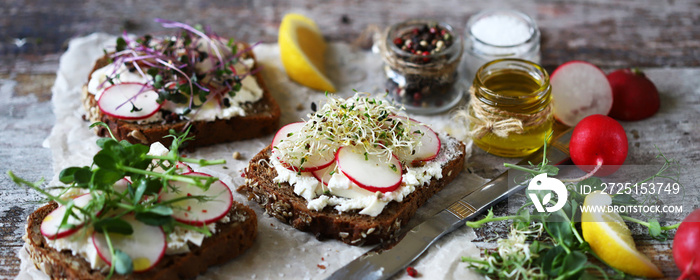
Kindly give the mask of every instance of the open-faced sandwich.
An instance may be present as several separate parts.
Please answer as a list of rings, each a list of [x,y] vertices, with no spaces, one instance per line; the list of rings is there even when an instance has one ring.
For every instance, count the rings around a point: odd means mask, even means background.
[[[301,230],[310,232],[319,238],[335,238],[351,245],[371,244],[388,240],[396,235],[400,229],[428,199],[456,177],[462,169],[465,155],[465,144],[445,134],[437,134],[426,125],[402,115],[387,101],[371,98],[362,93],[348,99],[332,98],[318,111],[310,114],[307,121],[288,124],[278,131],[271,145],[257,154],[244,171],[245,183],[238,189],[248,193],[248,197],[262,205],[269,214]]]
[[[226,262],[239,255],[252,246],[257,234],[257,219],[253,210],[234,201],[230,189],[217,178],[192,170],[184,161],[206,165],[218,162],[182,158],[178,156],[178,147],[186,138],[180,136],[174,140],[170,151],[159,143],[148,146],[103,138],[97,141],[102,150],[95,155],[92,166],[66,168],[60,174],[58,179],[67,186],[59,188],[61,194],[53,195],[34,183],[10,175],[16,183],[28,185],[53,200],[28,216],[25,239],[29,256],[36,267],[54,279],[190,279],[206,271],[208,267]]]
[[[191,126],[190,131],[195,138],[186,148],[191,148],[236,140],[249,139],[273,133],[279,126],[280,109],[266,87],[251,47],[245,43],[225,39],[213,34],[208,34],[185,24],[157,19],[166,28],[177,28],[178,32],[171,36],[156,37],[148,35],[134,39],[126,35],[117,38],[115,48],[96,61],[82,92],[82,103],[89,121],[107,123],[117,139],[137,143],[148,144],[159,141],[168,146],[171,138],[164,138],[170,130],[183,131],[185,127]],[[108,136],[105,127],[99,127],[95,130],[100,137]]]

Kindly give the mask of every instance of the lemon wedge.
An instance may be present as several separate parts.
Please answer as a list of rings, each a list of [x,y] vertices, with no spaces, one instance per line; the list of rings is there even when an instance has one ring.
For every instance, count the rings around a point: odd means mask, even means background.
[[[630,231],[621,216],[615,212],[590,211],[586,212],[582,212],[582,231],[584,240],[588,242],[592,250],[607,264],[626,273],[638,276],[647,277],[663,277],[663,273],[658,268],[647,256],[637,250]],[[584,207],[606,206],[612,204],[612,196],[596,191],[586,196],[584,203]]]
[[[314,21],[302,15],[296,14],[286,14],[282,20],[279,30],[278,40],[281,58],[284,67],[289,77],[293,80],[305,86],[318,90],[332,92],[336,91],[334,86],[330,80],[325,76],[325,61],[324,56],[326,48],[326,43],[321,34],[320,30]]]

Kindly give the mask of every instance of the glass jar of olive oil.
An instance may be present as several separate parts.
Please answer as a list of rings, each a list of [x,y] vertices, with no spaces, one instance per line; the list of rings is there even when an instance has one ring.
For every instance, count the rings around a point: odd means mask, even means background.
[[[542,147],[546,136],[552,131],[553,120],[550,102],[551,98],[551,88],[548,74],[540,65],[526,60],[509,58],[492,61],[482,66],[477,72],[470,92],[471,98],[469,105],[470,134],[475,144],[491,154],[507,157],[521,157],[532,153]]]

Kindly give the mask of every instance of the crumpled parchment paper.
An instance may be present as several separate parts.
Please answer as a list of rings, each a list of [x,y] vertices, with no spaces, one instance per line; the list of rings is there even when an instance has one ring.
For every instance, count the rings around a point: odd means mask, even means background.
[[[219,177],[234,190],[234,199],[253,208],[258,216],[259,234],[254,246],[242,255],[226,264],[211,268],[199,279],[280,279],[322,279],[371,248],[351,246],[335,240],[318,241],[310,234],[299,231],[266,215],[256,203],[248,202],[243,194],[235,192],[235,188],[243,183],[241,171],[255,154],[270,143],[273,135],[257,139],[223,144],[201,148],[187,156],[195,158],[226,159],[228,164],[197,169]],[[51,149],[55,174],[67,167],[76,165],[81,166],[90,164],[98,148],[95,144],[97,137],[88,127],[89,123],[81,119],[84,112],[80,103],[80,88],[86,81],[94,61],[103,54],[103,49],[114,44],[114,36],[105,34],[94,34],[72,40],[66,53],[61,57],[52,99],[57,123],[44,145]],[[353,95],[353,89],[375,93],[383,93],[384,78],[381,59],[378,55],[355,49],[348,44],[332,43],[326,56],[329,61],[328,74],[338,87],[339,96],[348,97]],[[279,47],[275,44],[261,44],[254,49],[266,83],[282,110],[281,125],[303,119],[310,111],[310,105],[312,101],[319,105],[324,103],[325,95],[290,81],[279,59]],[[479,250],[470,241],[476,237],[471,229],[463,227],[441,239],[412,265],[424,279],[466,279],[478,277],[459,261],[461,256],[478,256]],[[411,228],[439,211],[468,192],[484,183],[484,179],[463,171],[460,176],[421,208],[405,229]],[[451,126],[449,114],[433,116],[411,116],[432,126],[437,131],[447,130],[460,137],[464,137],[464,128]],[[18,279],[47,279],[46,275],[34,268],[23,247],[19,253],[22,264]],[[237,160],[232,158],[232,152],[239,152],[242,157]],[[409,278],[405,272],[400,272],[395,278]],[[56,174],[51,184],[59,184]],[[466,152],[472,150],[470,141]]]

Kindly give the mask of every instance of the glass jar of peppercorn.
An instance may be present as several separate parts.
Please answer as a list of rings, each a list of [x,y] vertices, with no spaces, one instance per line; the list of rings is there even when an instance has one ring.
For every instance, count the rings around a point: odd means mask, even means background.
[[[458,68],[463,50],[462,41],[451,26],[445,23],[426,20],[412,20],[396,24],[388,28],[380,45],[385,64],[384,68],[387,78],[387,89],[389,93],[389,97],[403,104],[408,112],[420,114],[433,114],[442,112],[451,108],[461,101],[464,92],[463,87],[456,82],[459,77]]]

